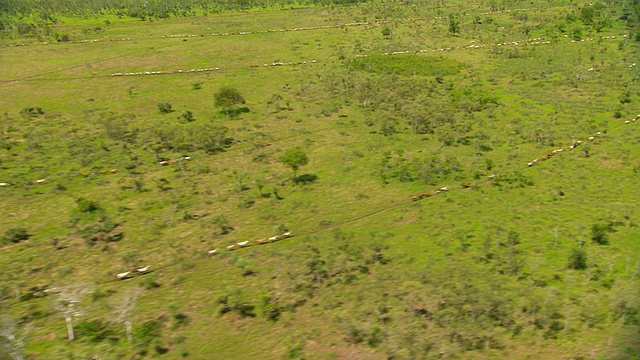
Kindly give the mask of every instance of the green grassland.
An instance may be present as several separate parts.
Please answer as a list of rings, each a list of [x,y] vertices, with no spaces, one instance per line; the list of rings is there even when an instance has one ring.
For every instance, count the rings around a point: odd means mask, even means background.
[[[61,14],[42,36],[20,36],[8,31],[0,40],[0,183],[0,221],[3,318],[0,358],[59,359],[140,359],[638,359],[640,355],[640,193],[640,122],[631,121],[640,112],[635,22],[618,20],[626,12],[638,16],[626,3],[550,2],[459,2],[430,4],[411,2],[365,2],[350,6],[316,6],[286,10],[268,9],[143,20],[109,14],[82,17]],[[93,291],[79,298],[73,318],[77,340],[69,342],[57,290],[77,284]],[[247,101],[235,112],[215,107],[214,94],[225,86],[237,89]],[[299,147],[310,160],[295,173],[279,160],[286,150]],[[140,292],[126,318],[132,323],[131,341],[116,313],[132,290]],[[119,281],[115,275],[148,264],[152,272]],[[289,231],[295,236],[260,246],[254,241]],[[526,164],[562,147],[563,151],[530,167]],[[253,245],[228,252],[224,247],[244,240]],[[20,227],[29,235],[27,240],[10,237]],[[174,112],[159,112],[159,103],[170,103]],[[435,195],[412,202],[412,196],[428,192]],[[162,167],[160,161],[191,157]],[[190,110],[193,122],[181,116]]]

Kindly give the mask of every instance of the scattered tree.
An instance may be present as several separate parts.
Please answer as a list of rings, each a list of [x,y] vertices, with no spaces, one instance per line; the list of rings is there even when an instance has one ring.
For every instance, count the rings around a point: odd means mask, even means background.
[[[157,104],[158,108],[161,113],[169,113],[173,112],[172,106],[170,103],[166,102],[162,103],[159,103]]]
[[[289,166],[293,171],[293,179],[295,180],[299,167],[308,164],[308,157],[301,148],[298,147],[286,150],[284,154],[279,157],[279,161],[285,165]]]
[[[460,22],[459,17],[451,13],[449,16],[449,32],[454,35],[459,34],[460,32]]]
[[[591,237],[594,242],[601,245],[608,245],[609,243],[608,231],[610,230],[610,225],[604,224],[593,224],[591,230],[592,235]]]
[[[13,228],[5,231],[4,235],[0,239],[0,245],[3,245],[13,243],[17,243],[21,241],[27,240],[31,236],[25,228]]]
[[[578,270],[583,270],[587,268],[587,257],[586,252],[582,249],[573,249],[569,257],[568,268]]]
[[[191,122],[195,121],[195,119],[192,112],[188,110],[184,111],[178,118],[181,122]]]
[[[226,86],[219,89],[214,96],[215,106],[222,108],[224,112],[225,112],[233,116],[237,113],[238,109],[237,108],[238,106],[246,103],[245,99],[238,90],[232,87]]]
[[[381,32],[385,39],[386,37],[387,39],[392,37],[392,31],[388,26],[384,26]]]

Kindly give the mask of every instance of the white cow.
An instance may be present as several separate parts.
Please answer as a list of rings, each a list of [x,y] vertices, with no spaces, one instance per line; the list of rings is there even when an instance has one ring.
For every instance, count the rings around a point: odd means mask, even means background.
[[[130,271],[126,271],[128,272],[119,273],[116,275],[117,279],[122,280],[127,279],[132,277],[132,276]]]
[[[147,265],[147,266],[139,268],[135,268],[134,271],[135,272],[142,274],[147,273],[150,269],[150,265]]]

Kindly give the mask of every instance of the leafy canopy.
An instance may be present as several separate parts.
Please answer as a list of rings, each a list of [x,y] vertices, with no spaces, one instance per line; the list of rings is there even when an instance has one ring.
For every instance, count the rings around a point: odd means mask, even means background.
[[[308,164],[308,157],[301,148],[297,147],[298,148],[293,148],[286,150],[284,154],[279,157],[279,161],[284,164],[288,166],[295,172],[300,168],[298,167]]]
[[[236,107],[241,104],[243,104],[246,102],[244,98],[238,90],[228,86],[226,86],[219,89],[214,96],[215,102],[215,107],[220,107],[226,110]]]

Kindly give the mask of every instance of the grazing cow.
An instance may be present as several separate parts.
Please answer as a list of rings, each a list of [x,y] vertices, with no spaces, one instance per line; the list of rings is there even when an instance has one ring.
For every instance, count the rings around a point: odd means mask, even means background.
[[[529,162],[528,161],[527,166],[532,167],[534,164],[534,162]]]
[[[268,240],[267,238],[262,238],[255,241],[259,244],[265,244],[269,241]]]
[[[170,164],[170,161],[161,161],[157,163],[160,165],[165,166]]]
[[[592,136],[588,138],[588,140],[593,141],[597,138],[594,136]]]
[[[133,271],[137,273],[142,274],[149,272],[150,269],[150,265],[147,265],[147,266],[139,268],[135,268]]]
[[[116,173],[117,171],[117,169],[110,169],[109,172],[112,173]]]
[[[439,189],[441,191],[448,191],[448,187],[446,186]]]
[[[214,250],[209,250],[208,253],[210,255],[215,255],[218,251],[218,249],[212,249]]]
[[[44,183],[46,179],[40,179],[38,180],[33,181],[36,183]]]
[[[579,140],[575,142],[573,142],[575,143],[570,146],[570,151],[572,151],[574,149],[582,143],[583,142]]]
[[[293,236],[292,232],[286,232],[281,235],[283,239],[284,238],[288,238]]]
[[[236,248],[236,244],[233,244],[226,246],[226,249],[232,251],[230,250],[234,250]]]
[[[100,173],[98,174],[102,175],[107,174],[107,171],[106,170],[102,170],[98,172]]]
[[[83,177],[87,177],[91,175],[91,173],[83,173],[81,174]]]
[[[421,199],[421,196],[415,195],[411,197],[412,201],[417,201]]]
[[[132,277],[132,275],[130,271],[125,272],[116,274],[117,279],[121,280],[128,279]]]
[[[274,242],[279,240],[280,239],[276,236],[271,236],[273,237],[269,237],[268,240],[270,242]]]
[[[469,188],[471,185],[471,183],[463,183],[462,186],[464,188]]]
[[[248,246],[249,242],[250,241],[242,241],[244,242],[240,242],[236,244],[240,247],[244,247]]]
[[[496,177],[498,175],[494,173],[494,174],[489,175],[488,178],[492,179]]]
[[[11,185],[10,183],[6,183],[2,182],[4,183],[0,183],[0,187],[6,187]]]
[[[628,120],[624,122],[626,123],[624,124],[630,124],[630,121]]]
[[[428,192],[426,193],[425,193],[421,195],[423,198],[427,198],[432,196],[432,194]]]

